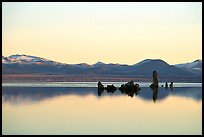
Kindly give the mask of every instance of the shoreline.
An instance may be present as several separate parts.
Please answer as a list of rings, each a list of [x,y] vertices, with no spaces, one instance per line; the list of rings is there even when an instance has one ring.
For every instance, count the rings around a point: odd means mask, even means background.
[[[150,77],[145,77],[127,76],[98,76],[80,75],[53,75],[45,74],[47,75],[35,74],[2,74],[2,83],[6,83],[21,82],[96,82],[100,81],[109,82],[126,82],[130,81],[145,82],[152,82],[152,78]],[[163,78],[165,77],[160,77],[159,80],[161,82],[178,82],[197,83],[202,83],[202,77],[169,77]]]

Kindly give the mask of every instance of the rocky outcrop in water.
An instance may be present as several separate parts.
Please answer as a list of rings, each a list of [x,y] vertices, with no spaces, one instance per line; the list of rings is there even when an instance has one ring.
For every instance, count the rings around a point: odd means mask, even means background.
[[[170,83],[170,88],[173,88],[173,82]]]
[[[135,93],[137,95],[138,94],[140,89],[139,84],[136,83],[135,85],[133,81],[130,82],[126,83],[127,84],[122,84],[120,88],[119,86],[119,90],[123,93],[125,93],[129,96],[133,97]]]
[[[158,88],[158,81],[157,72],[155,71],[153,71],[152,77],[153,79],[153,83],[149,86],[153,89],[154,88]]]
[[[173,82],[171,82],[170,85],[170,89],[173,90]]]
[[[100,96],[104,90],[107,90],[107,92],[112,92],[112,93],[116,91],[117,89],[113,84],[111,85],[107,85],[107,87],[104,87],[104,86],[99,80],[98,85],[98,95]]]
[[[166,81],[165,86],[166,90],[168,87],[168,83]]]
[[[104,90],[104,86],[103,85],[99,80],[98,85],[98,90]]]
[[[98,95],[100,96],[103,91],[104,91],[104,87],[102,83],[99,81],[98,84]]]
[[[107,85],[107,87],[105,87],[105,90],[107,90],[107,92],[112,92],[112,93],[116,91],[117,89],[113,84],[111,85]]]

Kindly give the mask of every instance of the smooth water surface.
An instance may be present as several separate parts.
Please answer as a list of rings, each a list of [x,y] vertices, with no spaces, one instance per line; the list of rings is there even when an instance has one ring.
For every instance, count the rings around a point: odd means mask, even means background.
[[[108,93],[105,91],[99,95],[96,87],[14,87],[2,86],[2,134],[202,134],[202,87],[174,87],[173,90],[160,87],[158,91],[153,91],[147,87],[142,87],[138,94],[132,97],[121,93],[118,89],[113,93]]]

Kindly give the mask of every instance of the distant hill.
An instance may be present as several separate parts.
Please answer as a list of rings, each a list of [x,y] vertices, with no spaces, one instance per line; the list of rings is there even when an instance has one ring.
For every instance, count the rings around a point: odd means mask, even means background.
[[[131,77],[151,77],[154,70],[158,72],[159,77],[201,77],[200,73],[198,73],[198,69],[202,73],[202,61],[198,60],[196,62],[183,64],[171,65],[160,59],[147,59],[133,65],[113,64],[106,64],[102,62],[97,62],[96,64],[90,65],[85,63],[77,64],[65,64],[58,62],[39,57],[27,55],[21,55],[17,54],[6,57],[2,56],[2,73],[5,74],[44,74],[67,75],[73,75],[80,76],[78,75],[95,76],[108,76]]]
[[[155,70],[157,71],[160,77],[179,77],[192,76],[194,75],[190,72],[185,71],[175,67],[176,66],[170,65],[164,61],[160,59],[156,59],[152,60],[153,59],[147,59],[149,60],[145,60],[140,62],[139,63],[132,66],[131,67],[133,71],[132,73],[137,75],[146,76],[150,74]]]
[[[176,67],[181,69],[192,73],[198,76],[201,76],[202,74],[202,60],[195,60],[195,61],[188,63],[179,64],[173,65]]]

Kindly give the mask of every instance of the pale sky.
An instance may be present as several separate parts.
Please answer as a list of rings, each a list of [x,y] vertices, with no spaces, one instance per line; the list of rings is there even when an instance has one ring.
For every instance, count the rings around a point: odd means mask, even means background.
[[[65,63],[73,64],[82,63],[95,64],[98,60],[107,63],[118,63],[131,65],[139,62],[145,59],[161,59],[170,64],[184,63],[193,61],[197,59],[202,59],[202,2],[188,2],[182,3],[176,2],[166,3],[148,3],[130,2],[96,3],[92,2],[80,3],[67,2],[67,3],[59,2],[42,3],[22,2],[2,2],[2,55],[7,56],[14,54],[23,54],[37,56]]]

